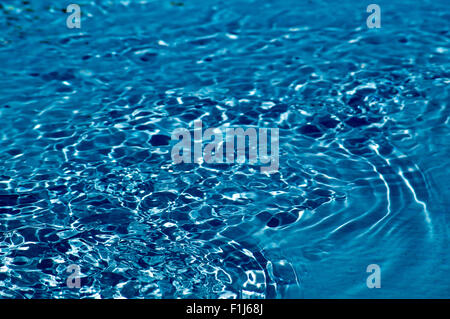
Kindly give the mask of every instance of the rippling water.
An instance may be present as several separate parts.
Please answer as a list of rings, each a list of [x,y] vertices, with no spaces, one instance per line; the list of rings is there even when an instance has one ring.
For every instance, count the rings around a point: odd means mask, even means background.
[[[88,297],[117,298],[350,298],[450,298],[449,207],[449,153],[450,13],[448,1],[377,1],[381,8],[381,29],[367,29],[367,1],[266,1],[179,1],[78,1],[82,11],[81,29],[67,29],[64,5],[54,1],[13,1],[0,5],[0,283],[1,298],[69,298]],[[266,175],[250,164],[172,164],[170,136],[175,128],[191,126],[199,118],[205,126],[276,127],[280,129],[280,166],[277,174]],[[378,264],[381,269],[381,289],[369,289],[366,284],[368,264]],[[67,287],[68,265],[81,267],[81,289]]]

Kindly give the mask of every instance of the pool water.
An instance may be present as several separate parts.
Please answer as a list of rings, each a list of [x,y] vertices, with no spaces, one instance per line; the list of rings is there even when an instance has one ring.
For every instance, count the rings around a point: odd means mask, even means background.
[[[366,24],[368,1],[242,1],[233,0],[127,1],[81,1],[81,28],[67,29],[64,4],[53,1],[11,1],[0,5],[0,249],[0,297],[7,298],[450,298],[449,197],[450,7],[448,1],[376,1],[381,9],[381,28],[369,29]],[[195,119],[202,119],[204,127],[242,127],[279,128],[279,172],[264,174],[251,164],[173,164],[170,136],[176,128],[192,128]],[[368,266],[379,265],[381,288],[367,288]],[[67,285],[70,264],[79,267],[80,288]]]

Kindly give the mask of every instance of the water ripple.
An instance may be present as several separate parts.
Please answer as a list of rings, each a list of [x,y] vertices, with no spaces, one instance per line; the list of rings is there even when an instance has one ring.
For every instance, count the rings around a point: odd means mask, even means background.
[[[331,9],[326,1],[307,2],[201,1],[184,2],[156,1],[82,1],[82,29],[66,29],[64,8],[41,1],[16,1],[0,6],[0,123],[0,297],[7,298],[246,298],[380,297],[366,286],[366,265],[381,265],[383,297],[449,297],[448,207],[449,99],[448,13],[443,1],[423,1],[412,6],[407,1],[383,2],[383,28],[373,31],[365,28],[365,4],[341,0],[339,7]],[[195,119],[202,119],[204,127],[278,127],[280,131],[280,171],[266,176],[253,164],[174,164],[170,157],[172,131],[181,127],[192,128]],[[68,265],[80,266],[81,289],[70,289],[66,284]]]

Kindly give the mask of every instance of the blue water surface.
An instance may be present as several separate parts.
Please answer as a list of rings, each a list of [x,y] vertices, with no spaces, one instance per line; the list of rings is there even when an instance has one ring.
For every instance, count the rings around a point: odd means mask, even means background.
[[[376,0],[381,9],[381,28],[369,29],[366,24],[368,1],[278,0],[77,1],[81,9],[81,28],[68,29],[64,1],[14,1],[0,4],[0,297],[7,298],[450,298],[449,199],[450,6],[448,0],[398,1]],[[241,127],[280,128],[280,171],[267,175],[251,164],[173,164],[170,137],[175,128],[192,128],[194,119],[202,119],[204,127]],[[381,269],[381,288],[368,288],[366,268],[373,263]],[[71,264],[80,267],[81,288],[70,288],[67,284]]]

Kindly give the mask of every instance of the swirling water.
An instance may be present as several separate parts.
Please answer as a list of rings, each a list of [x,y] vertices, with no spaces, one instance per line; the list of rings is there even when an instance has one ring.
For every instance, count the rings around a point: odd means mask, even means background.
[[[450,298],[449,222],[449,36],[450,14],[448,1],[377,1],[381,8],[381,29],[367,29],[367,1],[233,1],[80,1],[82,29],[67,29],[63,2],[50,1],[13,1],[0,5],[0,283],[1,298],[348,298]],[[280,131],[280,165],[278,173],[266,175],[248,164],[172,164],[170,136],[176,127],[192,127],[193,120],[201,118],[205,126],[278,127]],[[381,269],[381,289],[368,289],[366,267],[376,263]],[[67,267],[73,263],[81,269],[81,289],[67,287]]]

